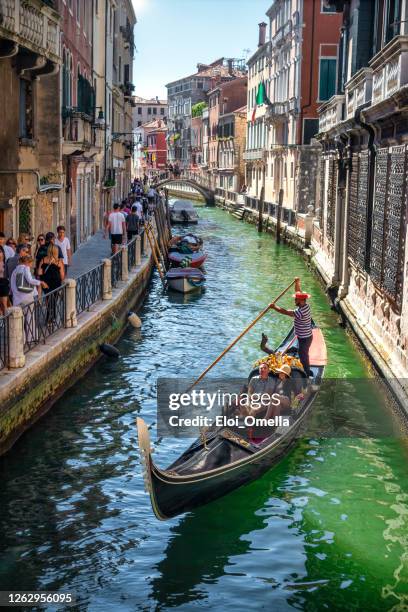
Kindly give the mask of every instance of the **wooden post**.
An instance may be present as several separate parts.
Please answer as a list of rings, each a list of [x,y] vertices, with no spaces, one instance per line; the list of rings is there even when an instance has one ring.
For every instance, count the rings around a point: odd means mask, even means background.
[[[258,233],[262,233],[263,221],[264,198],[265,191],[265,188],[266,187],[262,186],[261,191],[259,203],[258,226]]]
[[[281,189],[280,188],[278,202],[277,213],[276,240],[277,244],[280,244],[281,224],[282,208],[283,201],[284,191],[285,190]]]

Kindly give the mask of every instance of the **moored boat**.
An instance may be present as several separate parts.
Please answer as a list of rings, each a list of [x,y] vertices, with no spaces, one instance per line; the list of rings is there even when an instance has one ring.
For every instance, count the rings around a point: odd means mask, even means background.
[[[179,200],[170,205],[169,209],[170,219],[171,223],[185,223],[194,224],[198,223],[198,214],[193,205],[190,201],[186,200]]]
[[[172,268],[167,272],[166,277],[167,282],[170,289],[183,293],[188,293],[199,290],[204,286],[205,280],[205,275],[200,269],[188,267],[189,268]]]
[[[207,254],[201,251],[199,251],[192,253],[183,253],[179,251],[169,251],[169,259],[173,267],[187,267],[198,268],[202,266],[207,258]]]
[[[145,471],[145,484],[150,496],[153,509],[157,518],[164,520],[193,509],[221,497],[237,488],[258,478],[284,457],[295,443],[300,428],[309,415],[322,378],[327,360],[325,341],[320,329],[314,325],[313,332],[313,339],[309,354],[313,377],[308,379],[301,368],[293,367],[291,378],[298,378],[305,386],[306,392],[296,408],[290,408],[289,425],[273,427],[267,436],[258,441],[244,436],[241,429],[227,426],[212,428],[204,433],[172,464],[165,470],[156,466],[152,459],[149,433],[144,420],[138,417],[137,422],[139,446]],[[288,335],[275,352],[275,357],[287,355],[297,361],[299,349],[293,327]],[[249,380],[256,374],[258,370],[251,370]]]

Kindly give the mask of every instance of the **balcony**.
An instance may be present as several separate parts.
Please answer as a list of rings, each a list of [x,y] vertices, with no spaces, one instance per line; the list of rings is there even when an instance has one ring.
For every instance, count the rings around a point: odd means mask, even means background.
[[[63,155],[70,155],[74,153],[78,154],[94,154],[102,149],[104,145],[104,129],[99,126],[93,125],[89,118],[83,115],[83,113],[71,109],[65,112],[65,118],[63,126]]]
[[[272,48],[274,47],[278,47],[282,44],[283,44],[286,39],[292,32],[292,21],[290,18],[284,25],[280,27],[272,38],[271,43],[272,41]]]
[[[343,121],[343,112],[345,96],[341,95],[336,95],[331,98],[324,104],[318,109],[319,117],[319,133],[323,133],[331,130],[334,126]]]
[[[289,104],[286,100],[285,102],[275,102],[268,106],[265,115],[265,119],[270,122],[276,123],[283,122],[287,117],[289,109]]]
[[[259,149],[255,149],[244,151],[243,155],[243,159],[247,161],[263,160],[266,154],[265,149],[261,148],[257,148]]]
[[[59,18],[57,13],[49,6],[42,2],[33,0],[0,0],[0,38],[12,41],[18,45],[31,51],[36,54],[44,57],[55,64],[60,64],[59,49]]]
[[[371,101],[372,91],[372,81],[373,77],[371,68],[362,68],[347,82],[345,88],[346,110],[346,119],[350,119],[354,117],[357,110]]]
[[[370,67],[373,72],[372,97],[372,106],[382,102],[394,94],[400,89],[408,84],[408,36],[399,36],[392,39],[370,62]]]

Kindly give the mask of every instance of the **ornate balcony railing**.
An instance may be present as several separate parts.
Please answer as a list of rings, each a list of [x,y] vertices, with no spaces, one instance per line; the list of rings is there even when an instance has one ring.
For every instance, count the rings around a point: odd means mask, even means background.
[[[31,51],[39,54],[56,63],[60,63],[59,50],[59,19],[57,13],[49,6],[44,3],[33,0],[0,0],[0,38],[4,38],[15,42]]]
[[[288,100],[283,102],[275,102],[268,106],[266,110],[265,117],[267,121],[276,122],[283,121],[287,117],[289,109],[289,104]]]
[[[386,99],[398,91],[402,87],[408,84],[408,36],[397,36],[390,41],[370,62],[370,67],[373,72],[372,97],[372,105],[379,103]]]
[[[333,97],[318,109],[319,115],[319,132],[321,133],[326,132],[333,128],[335,125],[343,120],[344,107],[344,103],[345,97],[342,95],[333,96]]]
[[[265,153],[265,149],[261,148],[257,148],[259,149],[255,149],[244,151],[243,155],[243,159],[247,161],[261,160],[264,159]]]
[[[362,68],[347,82],[345,88],[346,110],[346,118],[349,119],[353,117],[358,109],[371,101],[372,89],[372,68]]]

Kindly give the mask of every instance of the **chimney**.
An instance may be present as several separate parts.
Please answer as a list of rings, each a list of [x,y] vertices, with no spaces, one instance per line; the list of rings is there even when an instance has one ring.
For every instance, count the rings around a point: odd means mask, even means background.
[[[265,44],[266,40],[266,31],[267,25],[265,22],[261,22],[259,25],[259,38],[258,47],[259,47]]]
[[[228,72],[230,76],[233,76],[233,59],[228,59]]]

